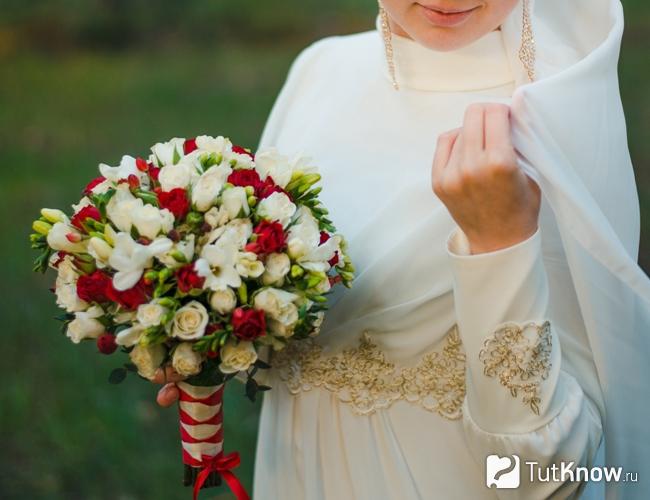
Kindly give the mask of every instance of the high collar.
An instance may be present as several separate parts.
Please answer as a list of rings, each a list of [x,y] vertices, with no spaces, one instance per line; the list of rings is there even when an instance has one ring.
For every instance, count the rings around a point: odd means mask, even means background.
[[[508,54],[501,30],[497,30],[489,33],[471,44],[457,50],[445,52],[432,50],[408,38],[392,33],[392,41],[397,82],[401,88],[407,88],[424,91],[454,92],[475,91],[499,87],[510,84],[514,85],[515,77],[512,72]],[[387,65],[384,61],[384,72],[386,77],[390,78]],[[381,38],[381,27],[379,18],[377,18],[377,29]]]

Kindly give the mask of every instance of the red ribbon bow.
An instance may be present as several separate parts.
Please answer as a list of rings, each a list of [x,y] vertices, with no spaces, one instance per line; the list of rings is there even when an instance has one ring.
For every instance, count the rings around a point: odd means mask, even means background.
[[[238,452],[233,452],[227,455],[208,456],[202,455],[202,469],[195,480],[193,500],[197,500],[200,489],[212,472],[217,472],[226,482],[238,500],[251,500],[239,479],[230,471],[240,465],[240,457]]]

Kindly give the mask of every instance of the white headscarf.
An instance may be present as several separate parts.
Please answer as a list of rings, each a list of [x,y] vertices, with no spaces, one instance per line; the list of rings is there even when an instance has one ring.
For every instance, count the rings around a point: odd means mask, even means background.
[[[522,24],[522,5],[518,7],[502,28],[514,68],[520,68],[517,87],[512,100],[514,142],[524,169],[537,180],[555,217],[559,231],[554,242],[552,236],[545,243],[546,264],[553,266],[553,246],[565,252],[569,273],[555,273],[555,285],[574,290],[581,316],[574,320],[583,322],[603,395],[591,395],[599,406],[604,420],[606,466],[621,466],[624,470],[639,472],[638,484],[608,483],[607,498],[650,498],[650,317],[650,281],[637,264],[640,225],[638,199],[626,137],[626,128],[617,79],[617,64],[623,28],[623,10],[619,0],[538,0],[534,6],[532,19],[537,51],[537,81],[527,85],[527,76],[518,58]]]

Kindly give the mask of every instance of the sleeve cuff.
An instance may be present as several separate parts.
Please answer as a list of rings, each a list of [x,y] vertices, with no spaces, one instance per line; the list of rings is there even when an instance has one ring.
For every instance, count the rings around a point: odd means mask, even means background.
[[[496,259],[502,257],[509,259],[513,258],[512,254],[529,253],[536,253],[541,246],[541,238],[539,226],[535,233],[525,240],[509,247],[490,252],[476,254],[472,254],[470,250],[470,244],[465,234],[458,226],[449,236],[447,240],[447,252],[452,259],[456,259],[474,261],[483,261]]]

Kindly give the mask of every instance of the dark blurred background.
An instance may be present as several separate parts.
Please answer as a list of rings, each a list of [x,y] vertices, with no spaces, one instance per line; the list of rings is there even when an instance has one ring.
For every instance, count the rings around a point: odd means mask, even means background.
[[[92,342],[77,348],[57,333],[55,300],[45,289],[53,283],[54,273],[43,276],[30,273],[33,256],[27,242],[30,225],[41,206],[66,207],[79,197],[80,187],[96,174],[97,162],[117,164],[122,153],[145,155],[147,146],[169,137],[226,133],[237,143],[255,148],[266,118],[291,62],[303,46],[323,36],[373,29],[376,10],[375,0],[217,0],[0,0],[0,199],[3,271],[1,304],[4,333],[0,357],[5,381],[0,387],[0,499],[187,499],[191,492],[180,485],[182,472],[176,410],[160,410],[154,403],[155,388],[135,378],[118,387],[107,384],[107,375],[120,361],[115,357],[97,356]],[[643,213],[641,263],[650,270],[650,145],[646,122],[650,116],[648,45],[650,22],[650,4],[643,0],[626,0],[627,26],[620,67],[621,87],[628,120],[630,147],[636,168]],[[250,492],[259,406],[244,400],[242,386],[233,382],[226,393],[226,448],[241,450],[244,464],[238,471]],[[204,497],[231,498],[224,490]]]

